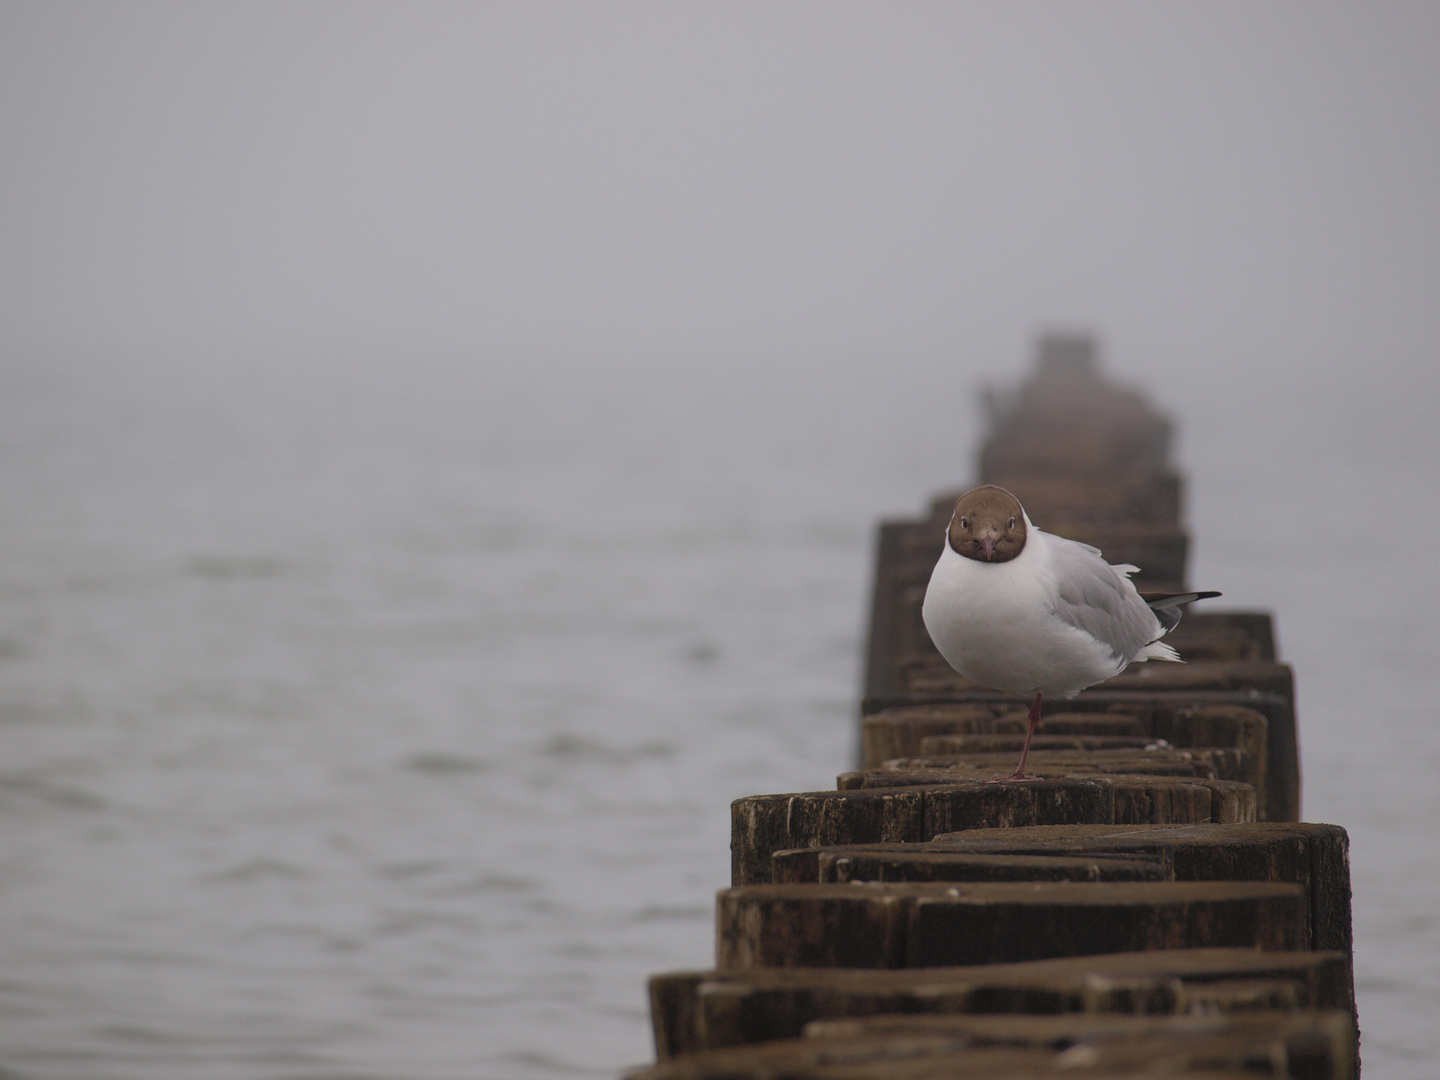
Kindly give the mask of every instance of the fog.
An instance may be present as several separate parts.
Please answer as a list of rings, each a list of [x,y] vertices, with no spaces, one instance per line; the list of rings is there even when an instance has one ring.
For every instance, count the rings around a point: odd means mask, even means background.
[[[1428,3],[0,4],[0,721],[4,734],[0,1015],[19,1075],[30,1077],[533,1076],[607,1075],[645,1055],[644,973],[705,963],[730,797],[825,784],[851,752],[872,525],[970,477],[981,387],[1019,379],[1043,329],[1095,333],[1107,373],[1144,389],[1178,424],[1177,466],[1188,476],[1193,581],[1240,607],[1276,610],[1282,654],[1297,668],[1307,818],[1345,824],[1355,841],[1357,965],[1367,1076],[1402,1077],[1438,1053],[1433,774],[1440,765],[1432,540],[1440,525],[1440,6]],[[424,909],[425,947],[392,935],[389,904]]]
[[[820,359],[840,366],[964,358],[1007,363],[1042,323],[1102,328],[1117,364],[1189,387],[1197,364],[1295,374],[1315,366],[1363,368],[1369,378],[1417,369],[1432,343],[1440,259],[1439,15],[1431,4],[712,4],[708,5],[4,4],[0,30],[0,136],[4,139],[0,313],[11,346],[150,349],[238,344],[281,350],[358,348],[396,357],[431,350],[590,362]]]

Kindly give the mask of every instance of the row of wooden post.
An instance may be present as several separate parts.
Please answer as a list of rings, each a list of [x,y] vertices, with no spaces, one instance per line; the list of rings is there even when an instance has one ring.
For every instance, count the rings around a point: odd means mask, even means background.
[[[716,968],[654,975],[650,988],[657,1061],[630,1080],[823,1078],[1112,1076],[1354,1078],[1360,1073],[1353,983],[1348,838],[1340,826],[1302,823],[1293,672],[1279,660],[1268,613],[1191,611],[1170,638],[1187,664],[1145,663],[1069,701],[1048,702],[1027,766],[1035,782],[983,784],[1012,770],[1025,729],[1027,701],[966,682],[938,657],[918,613],[956,493],[944,493],[924,518],[880,527],[858,769],[839,776],[835,790],[747,797],[732,804],[732,885],[718,895]],[[1111,562],[1136,563],[1140,588],[1183,588],[1188,540],[1181,520],[1182,482],[1168,462],[1170,425],[1136,394],[1101,379],[1088,340],[1045,338],[1037,374],[1016,393],[989,397],[991,433],[980,454],[979,480],[1011,489],[1039,527],[1097,545]]]

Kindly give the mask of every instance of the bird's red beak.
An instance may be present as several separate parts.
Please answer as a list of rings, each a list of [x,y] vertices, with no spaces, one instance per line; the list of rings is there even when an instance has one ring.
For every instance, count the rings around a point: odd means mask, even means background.
[[[995,538],[982,538],[981,542],[984,548],[985,554],[987,561],[993,561],[993,553],[995,545]]]

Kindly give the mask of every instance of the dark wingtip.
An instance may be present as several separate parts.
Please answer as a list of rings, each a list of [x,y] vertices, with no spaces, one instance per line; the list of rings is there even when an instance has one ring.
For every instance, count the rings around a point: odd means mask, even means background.
[[[1156,609],[1168,607],[1175,607],[1198,600],[1218,597],[1223,594],[1218,591],[1196,591],[1175,593],[1145,592],[1140,593],[1141,598],[1152,608]]]

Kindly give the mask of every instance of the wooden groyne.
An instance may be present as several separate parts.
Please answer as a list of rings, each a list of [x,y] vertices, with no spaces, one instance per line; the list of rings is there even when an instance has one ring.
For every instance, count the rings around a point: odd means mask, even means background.
[[[968,682],[942,660],[925,631],[919,610],[958,490],[939,494],[925,517],[880,526],[858,764],[833,790],[741,798],[732,805],[732,885],[718,895],[716,969],[656,974],[649,984],[658,1063],[631,1073],[631,1080],[804,1078],[1113,1076],[1355,1078],[1360,1072],[1353,982],[1348,837],[1340,826],[1302,823],[1293,671],[1278,660],[1268,613],[1190,611],[1170,638],[1187,664],[1143,663],[1069,701],[1047,700],[1027,768],[1037,781],[984,785],[1013,768],[1026,729],[1028,701]],[[1112,563],[1135,563],[1139,588],[1177,590],[1187,587],[1182,480],[1169,462],[1170,425],[1138,395],[1102,380],[1087,339],[1045,338],[1037,373],[1014,394],[989,396],[990,428],[975,481],[1008,487],[1041,528],[1098,546]]]

